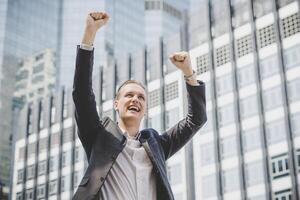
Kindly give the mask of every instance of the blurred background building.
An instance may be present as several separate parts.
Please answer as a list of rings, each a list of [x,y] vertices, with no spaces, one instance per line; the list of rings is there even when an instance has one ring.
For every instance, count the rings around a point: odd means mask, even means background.
[[[205,199],[209,200],[238,199],[262,200],[267,199],[299,199],[300,139],[300,127],[297,123],[300,119],[300,37],[299,0],[237,0],[233,1],[209,0],[191,0],[186,2],[180,1],[149,1],[137,2],[133,5],[120,1],[111,4],[106,2],[100,4],[111,14],[112,22],[99,35],[95,44],[95,54],[94,88],[100,114],[116,119],[116,114],[113,109],[113,97],[115,90],[122,81],[132,78],[142,81],[148,88],[148,113],[143,123],[143,127],[152,127],[159,131],[167,129],[184,117],[186,112],[186,103],[185,84],[180,73],[167,59],[171,52],[188,49],[190,53],[193,66],[199,78],[206,83],[206,90],[208,121],[190,143],[167,161],[167,169],[169,178],[176,200]],[[78,184],[87,166],[84,153],[76,133],[76,126],[73,116],[74,109],[71,97],[71,89],[66,85],[65,89],[57,89],[55,94],[29,104],[25,104],[19,115],[14,153],[12,183],[12,199],[34,199],[38,198],[59,199],[70,199]],[[60,50],[56,61],[61,78],[56,79],[62,84],[64,77],[67,84],[71,84],[74,71],[75,47],[80,41],[82,35],[85,16],[88,9],[78,2],[83,7],[81,17],[72,15],[76,10],[76,4],[69,5],[67,0],[61,6],[63,23],[59,26],[66,28],[58,32]],[[75,28],[72,16],[78,18],[79,26]],[[126,27],[131,27],[132,35],[127,35]],[[130,43],[119,41],[126,37]],[[189,13],[183,11],[190,5]],[[72,38],[71,29],[77,34]],[[123,48],[129,51],[118,51]],[[131,46],[132,41],[136,46]]]
[[[0,22],[0,120],[0,131],[1,135],[0,142],[0,183],[5,187],[9,187],[9,178],[12,144],[12,129],[16,127],[16,125],[13,120],[13,110],[21,105],[17,102],[13,101],[13,97],[15,86],[16,74],[21,61],[25,58],[45,49],[45,48],[49,48],[56,52],[58,32],[58,25],[60,1],[38,1],[34,0],[30,3],[20,0],[12,1],[4,0],[0,2],[1,17]]]

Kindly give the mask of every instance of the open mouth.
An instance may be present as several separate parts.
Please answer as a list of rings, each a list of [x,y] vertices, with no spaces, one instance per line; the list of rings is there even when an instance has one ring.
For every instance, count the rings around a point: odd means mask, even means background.
[[[136,106],[129,106],[128,109],[130,111],[136,112],[140,112],[140,109]]]

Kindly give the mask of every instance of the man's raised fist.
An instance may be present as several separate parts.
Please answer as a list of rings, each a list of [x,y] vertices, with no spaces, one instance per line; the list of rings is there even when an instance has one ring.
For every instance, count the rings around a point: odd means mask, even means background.
[[[96,31],[101,27],[107,23],[109,19],[109,15],[107,13],[103,12],[91,12],[93,13],[89,13],[89,15],[87,17],[86,24],[87,28],[93,30],[91,31]]]

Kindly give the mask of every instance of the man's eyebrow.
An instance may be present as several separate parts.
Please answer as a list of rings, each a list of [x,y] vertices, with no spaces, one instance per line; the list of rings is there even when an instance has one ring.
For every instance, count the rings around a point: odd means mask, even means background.
[[[141,96],[146,97],[146,95],[142,93],[133,91],[129,91],[125,93],[126,94],[124,95],[129,94],[137,93],[139,95],[143,95]]]

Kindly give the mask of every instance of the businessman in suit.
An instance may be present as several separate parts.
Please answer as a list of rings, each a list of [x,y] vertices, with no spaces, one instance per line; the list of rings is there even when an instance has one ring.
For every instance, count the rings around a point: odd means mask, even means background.
[[[78,134],[87,156],[88,162],[88,167],[73,197],[76,200],[90,200],[94,199],[111,200],[173,200],[174,198],[167,176],[166,166],[165,162],[190,140],[193,136],[203,125],[206,121],[206,116],[205,87],[203,82],[196,79],[195,73],[192,69],[190,59],[187,52],[178,52],[174,53],[169,57],[172,62],[183,74],[186,81],[186,85],[188,102],[188,113],[185,118],[180,121],[174,126],[168,130],[160,134],[155,130],[151,128],[140,130],[140,124],[146,110],[147,101],[146,90],[140,82],[133,80],[125,81],[118,89],[114,101],[114,108],[118,114],[118,118],[117,122],[111,120],[109,117],[99,118],[96,108],[95,97],[92,88],[92,78],[94,49],[93,44],[97,31],[109,21],[109,17],[107,13],[103,12],[93,12],[87,16],[85,29],[81,45],[77,47],[76,65],[73,89],[73,98],[76,110],[75,115],[78,128]]]

